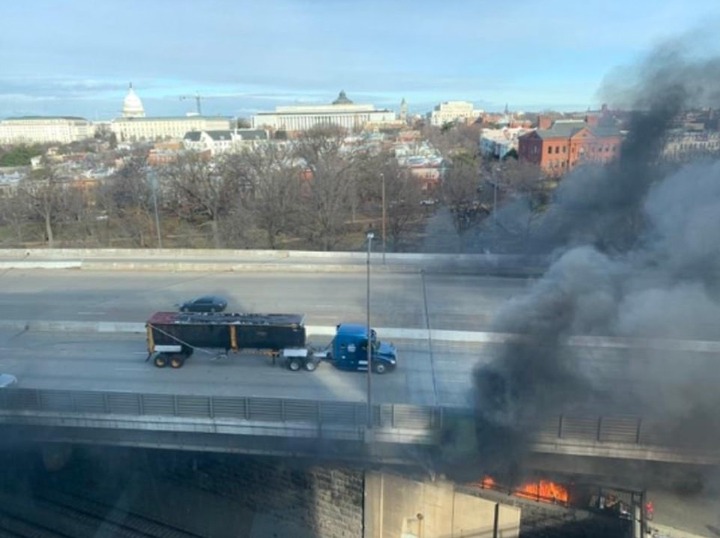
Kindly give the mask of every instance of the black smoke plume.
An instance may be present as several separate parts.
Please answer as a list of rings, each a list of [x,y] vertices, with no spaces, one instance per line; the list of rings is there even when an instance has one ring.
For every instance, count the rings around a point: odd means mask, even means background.
[[[519,473],[529,440],[529,426],[563,413],[589,410],[597,415],[617,413],[654,416],[660,430],[689,442],[720,445],[720,392],[716,389],[720,376],[712,356],[665,350],[625,350],[611,358],[565,345],[570,335],[585,335],[720,340],[720,160],[671,165],[663,163],[662,152],[668,133],[686,109],[720,105],[720,59],[706,57],[675,42],[657,49],[640,64],[609,78],[602,90],[609,101],[630,103],[632,112],[618,162],[603,168],[579,168],[564,178],[538,228],[537,243],[557,254],[557,260],[528,294],[509,303],[495,318],[495,331],[524,335],[524,341],[505,345],[490,363],[478,366],[474,374],[478,442],[482,471],[513,477]]]

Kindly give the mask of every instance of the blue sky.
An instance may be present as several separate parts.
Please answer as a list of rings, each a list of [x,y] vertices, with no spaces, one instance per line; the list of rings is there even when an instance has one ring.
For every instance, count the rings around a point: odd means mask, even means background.
[[[513,110],[584,109],[601,104],[597,91],[605,75],[617,66],[631,64],[667,38],[720,28],[720,0],[506,0],[437,0],[261,0],[27,0],[20,2],[0,2],[0,117],[20,115],[79,115],[94,120],[118,116],[128,84],[131,80],[149,115],[183,114],[194,110],[194,101],[181,101],[178,96],[198,92],[208,97],[203,103],[204,113],[243,116],[281,104],[330,102],[344,88],[352,100],[396,109],[404,96],[413,112],[426,112],[441,100],[466,99],[487,110],[501,110],[507,102]]]

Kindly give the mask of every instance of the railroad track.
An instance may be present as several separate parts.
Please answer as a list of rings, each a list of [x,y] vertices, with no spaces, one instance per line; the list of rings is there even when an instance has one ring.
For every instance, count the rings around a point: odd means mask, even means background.
[[[0,492],[0,537],[19,538],[95,538],[99,536],[125,538],[200,538],[197,535],[138,514],[133,513],[96,500],[91,500],[73,493],[43,487],[42,493],[36,493],[32,499],[25,498],[19,499],[6,492]]]

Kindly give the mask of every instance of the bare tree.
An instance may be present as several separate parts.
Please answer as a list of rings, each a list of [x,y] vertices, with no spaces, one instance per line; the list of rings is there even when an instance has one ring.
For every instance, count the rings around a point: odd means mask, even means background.
[[[248,203],[255,225],[266,234],[268,246],[272,249],[276,249],[279,236],[294,230],[301,215],[301,206],[300,199],[302,176],[302,168],[293,154],[292,149],[285,145],[275,144],[269,144],[243,150],[239,155],[242,160],[244,173],[244,182],[252,188],[252,198]]]
[[[55,167],[44,159],[42,167],[33,171],[19,183],[19,191],[28,204],[29,213],[36,216],[42,221],[44,228],[44,234],[48,247],[53,248],[55,244],[55,226],[60,219],[60,215],[63,203],[64,187]]]
[[[500,166],[496,176],[496,180],[503,190],[509,194],[516,201],[523,205],[525,212],[525,220],[523,228],[523,240],[527,247],[534,225],[542,214],[548,201],[549,189],[547,182],[538,166],[534,164],[525,162],[510,158],[505,160]]]
[[[217,163],[211,162],[202,154],[197,152],[187,152],[178,157],[175,161],[162,167],[160,173],[163,178],[167,181],[169,189],[175,198],[175,204],[181,217],[194,222],[204,223],[209,222],[212,233],[212,241],[215,248],[220,248],[222,244],[219,224],[222,217],[227,214],[238,202],[238,190],[239,182],[234,180],[220,168]]]
[[[423,137],[431,143],[444,157],[449,158],[455,156],[462,155],[473,157],[477,156],[479,149],[480,138],[482,130],[479,124],[469,124],[451,124],[441,127],[437,127],[430,125],[425,125],[422,130]]]
[[[392,243],[392,250],[396,251],[401,250],[402,244],[423,215],[421,203],[423,197],[421,187],[416,178],[412,177],[408,170],[398,170],[393,174],[385,175],[386,186],[387,222],[387,231]]]
[[[138,151],[127,157],[123,166],[100,187],[98,194],[98,207],[106,211],[109,219],[127,233],[139,247],[149,247],[152,243],[152,239],[155,201],[153,197],[157,195],[157,190],[148,176],[147,153],[143,151]]]
[[[477,200],[478,189],[480,185],[480,175],[478,163],[476,159],[461,156],[454,159],[448,168],[442,182],[441,193],[443,201],[452,213],[454,226],[457,234],[461,236],[488,213],[488,208]]]
[[[392,250],[400,250],[403,241],[423,214],[421,203],[422,197],[422,191],[420,183],[406,170],[401,168],[393,155],[386,152],[377,154],[363,154],[359,160],[358,177],[357,182],[361,200],[370,206],[373,214],[382,216],[383,192],[383,185],[385,191],[384,195],[386,226],[386,232],[390,240]]]
[[[14,232],[16,244],[21,246],[25,238],[25,229],[29,217],[28,212],[29,206],[23,198],[23,194],[20,190],[10,194],[10,193],[5,196],[0,196],[0,221],[3,225],[7,226]]]
[[[353,168],[353,155],[345,150],[342,144],[344,133],[336,127],[319,127],[306,132],[297,142],[295,148],[296,155],[302,162],[310,177],[308,185],[303,197],[306,208],[304,216],[305,225],[311,242],[327,251],[334,249],[345,230],[345,223],[352,210]]]

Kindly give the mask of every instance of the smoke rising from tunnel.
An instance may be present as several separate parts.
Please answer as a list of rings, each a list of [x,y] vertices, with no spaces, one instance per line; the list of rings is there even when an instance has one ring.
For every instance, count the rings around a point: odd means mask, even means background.
[[[539,224],[536,239],[544,248],[556,251],[557,260],[529,293],[510,302],[496,317],[494,330],[525,335],[526,340],[504,346],[489,364],[478,366],[474,374],[479,457],[483,471],[516,475],[527,446],[526,425],[571,410],[587,408],[599,415],[620,412],[638,415],[652,413],[665,431],[675,432],[687,441],[720,444],[720,421],[712,410],[720,408],[720,391],[715,390],[720,377],[709,356],[692,356],[678,352],[634,350],[622,361],[598,374],[580,366],[577,349],[564,345],[570,334],[720,340],[720,161],[705,161],[673,166],[663,163],[660,155],[668,133],[684,109],[720,105],[720,58],[702,57],[691,46],[674,42],[661,46],[638,65],[609,77],[602,90],[608,102],[630,102],[633,111],[618,162],[604,168],[580,168],[564,177],[551,206]],[[625,388],[623,373],[632,374],[632,383]]]

